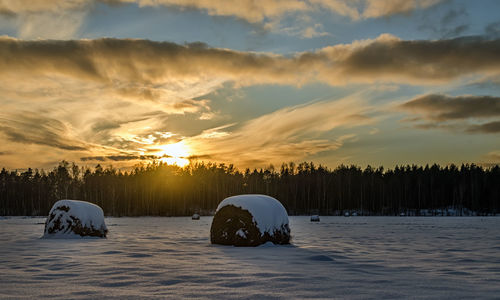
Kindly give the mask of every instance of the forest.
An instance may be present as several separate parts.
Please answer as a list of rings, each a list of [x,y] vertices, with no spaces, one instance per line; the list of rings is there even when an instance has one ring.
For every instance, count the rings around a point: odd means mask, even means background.
[[[424,210],[442,214],[444,209],[451,208],[460,212],[473,211],[481,215],[500,213],[500,166],[485,168],[472,164],[440,166],[435,164],[431,166],[405,165],[390,169],[341,165],[333,169],[310,162],[282,164],[279,169],[272,166],[262,169],[239,171],[232,165],[199,162],[193,163],[183,168],[158,162],[138,166],[128,171],[122,171],[111,166],[104,168],[100,165],[90,169],[63,161],[51,171],[28,169],[22,172],[3,169],[0,173],[0,215],[6,216],[19,215],[28,216],[47,215],[53,203],[61,199],[77,199],[91,202],[101,206],[107,216],[183,216],[198,213],[205,215],[213,214],[219,202],[226,197],[238,194],[256,193],[273,196],[283,204],[290,215],[320,214],[325,215],[341,215],[347,212],[356,212],[361,215],[396,215],[403,214],[420,215]]]

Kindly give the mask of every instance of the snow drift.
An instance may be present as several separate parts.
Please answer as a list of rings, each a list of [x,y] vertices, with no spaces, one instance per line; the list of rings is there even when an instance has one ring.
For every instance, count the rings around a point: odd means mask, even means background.
[[[249,194],[229,197],[223,200],[218,206],[211,225],[210,234],[211,243],[216,244],[240,246],[257,246],[269,242],[276,244],[289,244],[290,240],[290,232],[288,216],[286,210],[278,200],[269,196]]]
[[[88,236],[105,238],[108,231],[105,223],[103,210],[97,205],[87,202],[75,200],[60,200],[55,203],[51,209],[48,217],[45,223],[44,237],[71,238]]]

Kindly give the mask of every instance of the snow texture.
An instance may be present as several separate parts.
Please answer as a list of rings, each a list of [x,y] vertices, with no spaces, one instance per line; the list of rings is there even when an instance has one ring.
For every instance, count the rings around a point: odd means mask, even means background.
[[[249,211],[253,218],[262,235],[267,232],[272,236],[276,230],[280,231],[285,224],[288,227],[289,222],[286,210],[280,202],[274,198],[266,195],[252,194],[247,194],[245,195],[239,195],[226,198],[217,207],[216,212],[220,210],[222,207],[230,205]]]
[[[50,211],[45,224],[44,237],[47,238],[78,238],[87,236],[98,237],[106,237],[107,229],[104,219],[104,214],[102,209],[97,205],[87,202],[75,200],[60,200],[55,203]]]
[[[0,299],[200,299],[463,299],[498,299],[500,292],[500,217],[361,217],[351,218],[322,216],[320,224],[311,222],[309,216],[288,217],[294,233],[293,245],[280,246],[267,243],[255,248],[228,247],[209,244],[209,230],[212,218],[202,216],[197,223],[186,217],[170,218],[147,217],[141,218],[105,218],[110,231],[106,239],[47,240],[39,238],[46,218],[27,218],[11,217],[0,220]]]

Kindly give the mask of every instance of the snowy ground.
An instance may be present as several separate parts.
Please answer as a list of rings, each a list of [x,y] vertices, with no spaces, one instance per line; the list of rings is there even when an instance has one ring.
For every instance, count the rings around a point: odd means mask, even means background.
[[[126,298],[208,298],[225,299],[246,298],[261,299],[274,298],[291,299],[315,298],[444,299],[475,298],[492,299],[500,297],[500,217],[321,217],[320,223],[310,223],[308,217],[290,217],[293,246],[263,246],[256,248],[241,248],[209,245],[210,216],[194,222],[190,217],[178,218],[106,218],[109,231],[108,239],[53,240],[42,239],[44,218],[0,218],[0,298]]]

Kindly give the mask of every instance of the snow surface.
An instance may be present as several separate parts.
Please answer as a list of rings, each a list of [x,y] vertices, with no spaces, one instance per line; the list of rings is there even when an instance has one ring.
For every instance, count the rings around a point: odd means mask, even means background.
[[[88,202],[76,200],[59,200],[54,204],[49,213],[49,217],[52,213],[57,214],[61,214],[61,218],[60,220],[62,224],[72,223],[70,216],[73,216],[79,219],[83,227],[107,230],[106,224],[105,223],[103,210],[98,206]],[[65,231],[61,231],[51,234],[46,231],[44,233],[44,238],[81,238],[81,236],[76,234],[70,230]],[[53,221],[60,219],[56,216],[46,227],[46,229],[50,228],[54,226]],[[64,206],[70,208],[67,212],[59,210],[58,208]]]
[[[209,234],[212,217],[203,217],[196,223],[190,217],[170,218],[106,218],[109,230],[108,239],[48,240],[39,238],[46,218],[9,218],[0,220],[0,299],[27,299],[51,298],[60,299],[184,299],[188,298],[219,299],[333,299],[498,299],[500,292],[500,217],[360,217],[352,218],[322,216],[321,223],[311,223],[308,217],[289,217],[293,235],[293,245],[280,246],[269,243],[253,248],[210,245]]]
[[[266,195],[254,194],[247,194],[243,195],[239,195],[226,198],[217,207],[216,211],[219,211],[223,206],[232,205],[249,211],[253,218],[262,235],[266,232],[273,235],[275,230],[281,230],[283,224],[284,225],[289,224],[288,215],[286,210],[280,202],[274,198]]]

